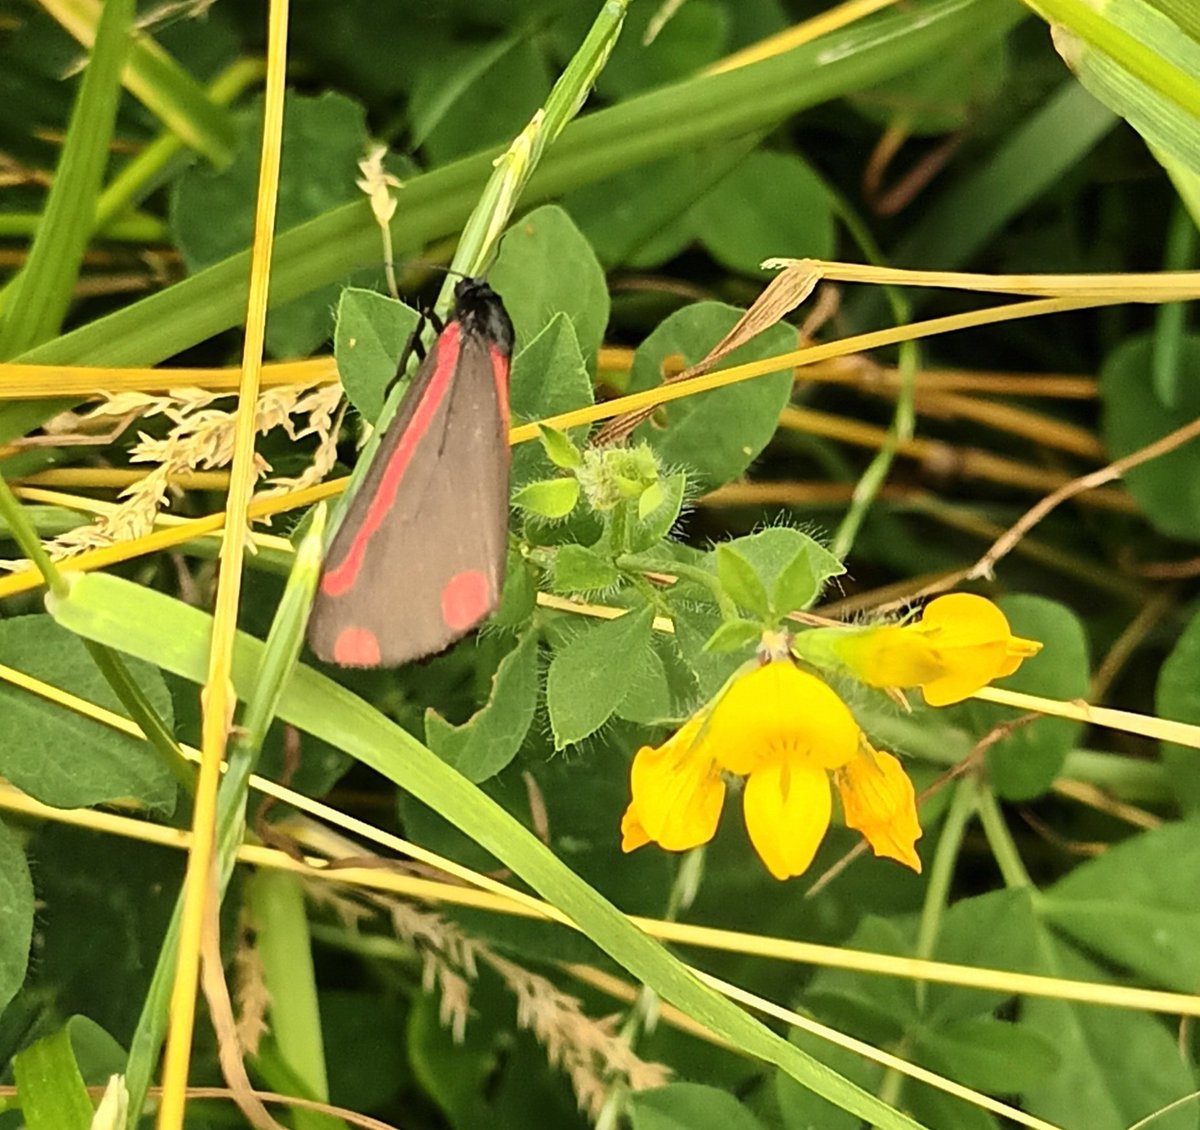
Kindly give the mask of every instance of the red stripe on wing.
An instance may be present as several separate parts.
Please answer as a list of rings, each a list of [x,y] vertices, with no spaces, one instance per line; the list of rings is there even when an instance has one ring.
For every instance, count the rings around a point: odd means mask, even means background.
[[[419,443],[424,436],[450,385],[457,365],[461,344],[459,323],[450,322],[436,342],[437,355],[436,368],[410,422],[403,432],[390,456],[375,495],[371,500],[361,525],[343,560],[325,571],[320,587],[325,596],[336,597],[342,595],[354,585],[363,562],[370,539],[377,532],[395,501],[401,482]]]

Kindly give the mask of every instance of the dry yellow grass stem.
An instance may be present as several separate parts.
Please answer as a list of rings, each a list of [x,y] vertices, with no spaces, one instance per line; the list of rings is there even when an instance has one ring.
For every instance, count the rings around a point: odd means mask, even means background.
[[[807,1032],[840,1047],[878,1063],[888,1069],[923,1083],[1034,1130],[1061,1130],[1057,1126],[943,1077],[935,1073],[847,1035],[757,995],[748,992],[698,969],[695,976],[718,992],[749,1009]]]
[[[1055,490],[1075,480],[1070,476],[1059,472],[1048,471],[976,449],[958,448],[938,440],[914,438],[900,442],[897,446],[898,453],[919,460],[929,472],[965,479],[979,478],[1003,484],[1041,491]],[[833,439],[865,448],[877,449],[889,439],[887,429],[839,416],[799,407],[785,407],[779,420],[782,428]],[[1124,512],[1136,512],[1136,502],[1124,492],[1091,490],[1086,497],[1095,505]]]
[[[117,489],[132,486],[146,477],[144,472],[131,469],[90,467],[52,468],[19,478],[13,481],[36,486],[56,486],[89,489]],[[168,487],[184,490],[223,491],[228,489],[229,477],[228,471],[191,471],[168,477]]]
[[[164,394],[180,388],[194,388],[216,393],[237,392],[241,372],[240,368],[134,368],[44,365],[7,362],[0,364],[0,400],[54,397],[84,400],[126,392],[135,392]],[[260,383],[262,387],[335,383],[339,380],[333,356],[320,356],[307,359],[264,364]]]
[[[914,386],[918,392],[978,393],[1055,399],[1092,400],[1098,395],[1098,383],[1095,378],[1073,374],[1029,373],[951,369],[923,369],[913,375]],[[898,368],[880,364],[867,356],[850,354],[825,361],[809,363],[795,372],[797,382],[833,384],[861,388],[865,391],[898,390],[903,382]],[[603,346],[597,353],[598,372],[628,376],[636,350],[625,346]]]
[[[262,362],[281,150],[287,54],[288,0],[271,0],[268,11],[267,66],[261,158],[255,213],[245,337],[227,512],[228,516],[219,569],[208,674],[202,693],[202,755],[192,813],[192,836],[184,885],[178,949],[162,1075],[163,1095],[157,1121],[158,1130],[183,1130],[203,927],[212,886],[217,792],[226,743],[235,705],[231,674],[249,505],[255,477],[255,446],[260,369]]]
[[[1065,718],[1149,738],[1171,742],[1200,750],[1200,726],[1101,706],[1094,706],[1081,701],[1066,701],[1050,699],[995,687],[988,687],[976,692],[974,698],[1045,715]]]
[[[835,261],[778,258],[764,261],[763,268],[779,268],[805,273],[815,272],[827,281],[964,290],[986,293],[1055,297],[1096,301],[1102,304],[1134,302],[1159,303],[1200,299],[1200,271],[1165,271],[1145,273],[995,275],[884,267]]]
[[[784,53],[892,5],[897,0],[848,0],[836,7],[730,55],[707,69],[704,73],[713,74],[733,70]]]

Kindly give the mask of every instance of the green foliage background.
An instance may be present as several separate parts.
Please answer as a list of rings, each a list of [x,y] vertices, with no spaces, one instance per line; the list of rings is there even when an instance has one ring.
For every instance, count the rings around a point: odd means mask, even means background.
[[[1187,304],[1153,308],[1129,303],[928,340],[919,364],[971,374],[1078,374],[1098,379],[1088,399],[1006,399],[1040,416],[1047,434],[1004,432],[972,416],[921,414],[917,431],[951,454],[938,467],[899,457],[843,563],[827,551],[870,456],[849,442],[778,426],[789,402],[839,420],[888,424],[893,405],[867,387],[797,382],[786,371],[669,404],[633,436],[654,458],[621,467],[631,493],[607,511],[580,497],[564,444],[514,449],[514,546],[503,606],[490,627],[441,656],[396,672],[297,671],[280,697],[259,772],[283,774],[285,722],[304,732],[294,786],[472,868],[511,873],[573,917],[584,930],[446,906],[442,926],[558,983],[596,1019],[614,1003],[561,970],[571,960],[643,980],[720,1033],[737,1051],[650,1021],[646,1001],[621,1017],[638,1055],[673,1072],[669,1086],[611,1098],[603,1117],[643,1129],[1005,1125],[999,1117],[792,1029],[785,1043],[705,992],[613,910],[835,946],[1193,995],[1200,993],[1200,790],[1195,751],[1045,717],[987,748],[986,769],[940,791],[922,806],[924,877],[865,856],[809,899],[807,878],[780,885],[756,861],[732,803],[702,861],[618,849],[630,759],[721,688],[765,619],[968,564],[1037,497],[1013,482],[958,473],[977,449],[1062,476],[1083,473],[1105,456],[1066,452],[1049,439],[1056,422],[1096,434],[1108,458],[1120,457],[1197,418],[1200,349]],[[667,358],[701,359],[766,284],[759,260],[781,254],[1004,273],[1185,269],[1194,265],[1200,198],[1200,30],[1186,4],[1121,0],[1097,16],[1062,0],[1033,6],[1057,31],[1010,0],[933,0],[905,5],[723,76],[704,73],[720,60],[817,12],[801,0],[687,0],[647,45],[658,4],[637,0],[583,113],[544,155],[488,272],[518,331],[511,390],[514,421],[532,421],[658,382]],[[262,8],[232,2],[156,18],[148,39],[125,36],[132,2],[108,0],[98,45],[82,77],[68,74],[81,51],[60,22],[87,4],[0,2],[0,148],[15,173],[0,205],[7,275],[0,299],[0,357],[49,364],[235,364],[239,355],[261,124]],[[295,2],[268,349],[278,359],[334,351],[351,406],[340,455],[350,465],[361,423],[379,417],[397,357],[436,284],[425,264],[446,259],[501,150],[538,108],[603,6],[568,0]],[[428,952],[380,920],[358,932],[287,877],[234,875],[224,907],[254,911],[276,1031],[250,1063],[257,1084],[331,1101],[409,1128],[587,1124],[568,1083],[491,965],[471,983],[464,1039],[456,1043],[421,972]],[[151,1068],[138,1028],[182,872],[173,853],[54,820],[5,813],[0,829],[0,1052],[21,1093],[0,1128],[89,1125],[80,1082]],[[1068,1130],[1119,1130],[1197,1090],[1195,1031],[1173,1017],[1023,993],[960,988],[691,948],[681,955],[714,974]],[[1190,560],[1200,539],[1200,447],[1195,442],[1128,473],[1118,504],[1060,506],[984,588],[1045,651],[1005,685],[1055,699],[1084,699],[1100,659],[1132,643],[1104,703],[1200,724],[1195,568],[1147,573],[1139,564]],[[125,714],[82,639],[120,649],[141,702],[177,740],[197,743],[208,616],[213,553],[192,544],[85,579],[44,613],[37,593],[0,600],[0,663]],[[147,819],[186,827],[190,801],[152,748],[0,681],[0,776],[54,809],[130,804]],[[881,696],[839,686],[876,744],[898,752],[922,788],[1015,711],[980,702],[904,715]],[[387,167],[404,181],[391,231],[411,306],[384,298],[380,235],[354,179],[372,139],[388,143]],[[864,287],[846,290],[823,338],[965,309],[961,296],[916,290],[897,308]],[[249,561],[236,678],[245,701],[284,587],[277,557]],[[905,138],[900,170],[929,158],[937,173],[891,211],[863,176],[885,129]],[[98,449],[59,445],[0,450],[6,481],[56,467],[123,462],[129,435]],[[72,401],[10,395],[0,402],[0,443],[31,433]],[[5,556],[21,556],[20,520],[51,537],[76,521],[64,508],[29,505],[0,521]],[[274,430],[259,445],[277,475],[299,474],[315,450]],[[537,590],[629,610],[606,622],[535,604]],[[795,328],[776,325],[724,363],[767,358],[795,347]],[[1069,800],[1063,779],[1139,809],[1137,822]],[[211,1035],[200,1025],[192,1082],[219,1082]],[[835,822],[811,874],[824,873],[857,839]],[[189,1126],[239,1125],[228,1104],[192,1104]],[[193,516],[221,509],[220,492],[189,491],[174,508]],[[1156,1127],[1196,1127],[1195,1101],[1163,1110]],[[841,486],[838,503],[795,502],[789,487]],[[597,366],[602,344],[635,348],[629,368]],[[703,496],[747,480],[768,487],[766,503],[735,494]],[[297,1128],[340,1125],[325,1115],[293,1113]],[[681,577],[669,591],[645,583],[647,569]]]

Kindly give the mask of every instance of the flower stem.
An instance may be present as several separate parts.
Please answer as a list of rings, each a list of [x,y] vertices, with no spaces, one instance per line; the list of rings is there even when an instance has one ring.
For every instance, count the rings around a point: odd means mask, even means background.
[[[1004,819],[995,795],[989,788],[980,790],[978,809],[982,825],[990,847],[1003,876],[1006,886],[1010,888],[1032,887],[1032,881],[1024,866]]]
[[[948,903],[949,889],[967,825],[977,810],[979,792],[974,776],[968,775],[956,783],[951,797],[950,804],[931,867],[928,884],[919,922],[914,956],[927,960],[933,957],[942,916]],[[915,983],[918,1004],[923,1006],[926,986],[922,980]]]

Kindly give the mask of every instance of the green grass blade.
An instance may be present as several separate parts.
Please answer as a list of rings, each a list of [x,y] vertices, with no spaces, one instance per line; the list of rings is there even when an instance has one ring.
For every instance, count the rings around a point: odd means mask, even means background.
[[[0,358],[12,357],[54,336],[62,326],[93,226],[97,201],[115,123],[121,89],[120,77],[129,45],[128,33],[135,9],[134,0],[112,0],[105,7],[96,35],[96,42],[77,95],[55,177],[25,265],[0,295]]]
[[[138,34],[134,40],[122,82],[140,101],[189,146],[220,167],[230,160],[236,140],[236,133],[231,115],[210,99],[198,83],[148,35]],[[41,6],[84,46],[90,46],[95,36],[103,7],[99,0],[40,0]]]

